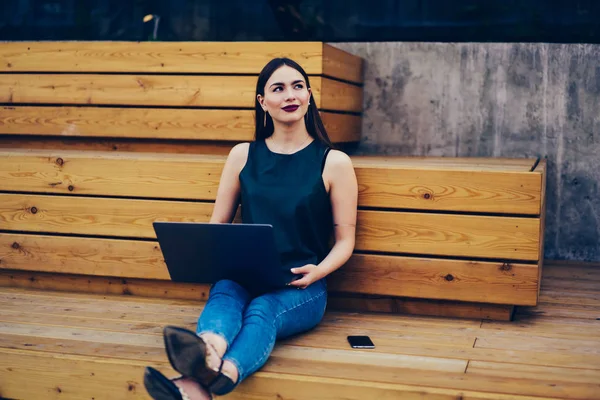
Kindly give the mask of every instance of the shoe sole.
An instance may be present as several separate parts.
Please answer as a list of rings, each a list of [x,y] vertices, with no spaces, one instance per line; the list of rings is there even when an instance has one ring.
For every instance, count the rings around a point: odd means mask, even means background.
[[[149,395],[155,400],[183,400],[178,387],[158,371],[150,367],[146,367],[144,375],[144,385]]]
[[[173,368],[184,376],[193,378],[201,382],[206,381],[206,374],[216,376],[217,372],[209,368],[206,364],[206,354],[207,352],[206,345],[195,333],[176,327],[166,327],[164,330],[164,338],[165,346],[170,363]]]

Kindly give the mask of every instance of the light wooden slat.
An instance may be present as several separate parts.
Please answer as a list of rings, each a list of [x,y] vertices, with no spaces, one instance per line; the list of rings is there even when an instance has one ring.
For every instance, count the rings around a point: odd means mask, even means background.
[[[540,213],[540,203],[541,181],[539,174],[513,171],[478,171],[476,166],[470,171],[458,171],[446,168],[441,163],[438,169],[430,168],[433,162],[425,160],[422,162],[423,168],[418,167],[419,163],[413,162],[413,166],[397,167],[383,161],[377,166],[372,166],[359,157],[354,157],[353,162],[356,171],[361,201],[362,204],[376,204],[381,207],[394,208],[398,207],[413,209],[503,213],[512,214],[527,214],[536,215]],[[398,160],[408,164],[411,160]],[[452,160],[447,160],[448,164],[452,167]],[[387,163],[390,168],[383,168]]]
[[[501,363],[482,361],[470,361],[466,371],[467,375],[477,375],[494,376],[511,379],[537,379],[541,376],[550,381],[557,382],[573,382],[588,383],[596,387],[597,393],[600,393],[600,370],[589,370],[576,368],[560,367],[536,366],[511,363]]]
[[[327,44],[318,42],[121,42],[5,42],[0,49],[0,72],[117,72],[188,73],[229,73],[258,75],[262,69],[273,57],[288,57],[299,63],[309,75],[326,75],[355,82],[362,83],[362,60],[358,57]]]
[[[3,106],[0,115],[0,134],[89,137],[150,139],[228,141],[238,142],[254,140],[254,110],[162,109],[140,108],[87,107],[21,106],[12,107]],[[356,141],[360,139],[361,127],[361,118],[355,115],[321,112],[322,118],[331,140],[335,143]]]
[[[600,317],[600,311],[597,306],[565,304],[564,305],[539,302],[536,307],[521,307],[518,311],[520,315],[541,316],[551,316],[571,318],[591,319],[596,320]],[[597,290],[597,282],[596,285]]]
[[[173,76],[151,75],[90,75],[48,74],[34,75],[12,74],[0,74],[0,102],[17,104],[22,103],[54,104],[120,105],[167,106],[241,108],[253,109],[255,100],[256,77],[242,76]],[[362,91],[360,87],[321,77],[314,77],[310,81],[311,89],[318,109],[357,112],[362,112]]]
[[[559,352],[549,352],[526,350],[515,351],[508,348],[502,349],[495,349],[478,347],[476,342],[475,347],[466,349],[447,346],[416,346],[407,342],[397,342],[392,339],[380,339],[374,338],[375,345],[379,347],[379,351],[390,354],[399,354],[442,357],[447,358],[467,358],[471,360],[477,360],[497,362],[507,362],[523,364],[542,365],[562,367],[567,365],[572,368],[580,368],[594,370],[600,370],[600,358],[594,354]],[[297,336],[286,341],[286,345],[303,346],[313,346],[318,341],[320,348],[331,349],[345,349],[349,345],[342,329],[337,335],[325,332],[319,333],[315,332]]]
[[[537,265],[511,264],[435,259],[354,254],[348,263],[328,278],[330,291],[347,292],[423,298],[471,301],[517,305],[529,305],[535,302],[537,290]],[[170,280],[158,242],[13,234],[0,234],[0,267],[5,269],[91,275],[113,277]],[[360,278],[368,274],[370,278],[367,282]]]
[[[481,328],[486,331],[499,332],[509,331],[513,334],[528,334],[536,336],[562,338],[562,337],[571,338],[587,337],[594,338],[600,337],[600,320],[588,319],[563,318],[555,316],[537,316],[533,317],[525,315],[517,315],[513,321],[509,324],[503,322],[489,321],[485,321],[481,324]]]
[[[503,349],[515,351],[532,351],[545,352],[554,354],[558,353],[571,354],[581,354],[596,355],[600,364],[600,336],[593,340],[589,338],[585,339],[579,338],[567,339],[569,338],[550,338],[533,335],[529,337],[520,336],[518,341],[508,337],[494,336],[482,337],[478,337],[474,347],[478,348],[499,349]]]
[[[441,300],[372,296],[347,295],[339,294],[328,299],[328,309],[349,312],[370,312],[400,314],[411,314],[429,316],[438,316],[450,318],[486,319],[500,321],[511,321],[514,306],[509,305],[461,302]]]
[[[171,280],[158,242],[150,241],[116,240],[105,239],[31,235],[17,235],[0,233],[0,267],[7,269],[101,276],[112,277]]]
[[[0,152],[9,149],[13,151],[28,151],[33,149],[53,152],[57,151],[102,152],[114,153],[119,152],[126,152],[172,154],[218,155],[226,156],[237,142],[181,140],[145,140],[121,138],[99,138],[34,136],[12,135],[0,135]]]
[[[364,79],[364,71],[365,63],[363,59],[333,46],[328,44],[323,44],[323,74],[327,76],[333,77],[357,83],[362,83]]]
[[[537,297],[538,275],[536,265],[495,263],[468,261],[355,254],[346,265],[334,272],[329,280],[328,289],[332,291],[341,291],[357,293],[468,301],[517,305],[535,305]]]
[[[221,156],[170,154],[118,154],[106,152],[80,152],[72,150],[44,150],[28,151],[13,149],[0,150],[0,190],[54,193],[111,195],[209,200],[215,199],[225,158]],[[383,160],[380,166],[352,157],[359,185],[359,206],[448,211],[470,211],[519,214],[538,214],[539,210],[541,180],[539,174],[529,173],[488,171],[484,172],[463,169],[445,170],[443,166],[437,166],[435,170],[429,168],[432,164],[427,161],[419,162],[401,157]]]
[[[411,166],[420,168],[437,169],[442,165],[446,170],[465,169],[473,171],[507,171],[530,172],[536,160],[528,158],[481,157],[447,157],[425,156],[415,156],[401,157],[377,155],[375,156],[355,156],[354,159],[365,165],[371,166],[375,168],[380,168],[389,169],[409,167]],[[541,172],[533,172],[538,174]]]
[[[463,257],[479,257],[524,260],[537,260],[539,220],[534,219],[393,212],[359,211],[356,238],[356,250],[419,254],[430,254]],[[207,222],[212,212],[213,203],[202,203],[163,201],[32,195],[0,194],[0,219],[5,230],[145,238],[156,238],[152,225],[153,221]]]
[[[332,378],[341,378],[364,381],[390,383],[413,384],[454,389],[485,390],[485,385],[494,384],[494,390],[501,393],[516,394],[550,395],[562,390],[571,393],[568,398],[587,398],[594,385],[573,385],[561,382],[549,392],[545,382],[534,376],[527,381],[519,380],[503,380],[488,376],[463,375],[467,361],[459,360],[428,359],[423,357],[407,356],[375,353],[334,350],[323,351],[316,349],[287,346],[279,346],[273,352],[268,363],[260,371],[301,376],[311,375]],[[153,363],[164,363],[165,356],[156,352],[153,347],[146,347],[141,344],[112,344],[121,350],[118,355],[122,358],[135,360],[142,358]],[[77,356],[96,355],[89,349],[105,351],[110,356],[110,349],[100,343],[88,342],[94,339],[76,330],[77,336],[83,339],[77,341],[79,348],[75,349]],[[30,341],[44,345],[44,339],[33,335]],[[62,341],[71,342],[71,338],[64,334]],[[576,382],[592,384],[591,380],[581,380]],[[29,350],[40,349],[40,345]],[[17,335],[14,342],[20,340]],[[112,357],[116,355],[114,349]]]
[[[133,278],[114,278],[86,275],[78,275],[45,273],[36,271],[0,270],[0,286],[7,286],[15,288],[54,290],[69,292],[76,291],[81,293],[118,294],[159,297],[170,299],[206,300],[208,291],[208,285],[180,284],[169,281],[145,280]],[[333,293],[328,297],[329,310],[347,310],[353,312],[375,312],[395,314],[441,316],[456,318],[484,319],[503,321],[509,321],[512,315],[513,306],[476,303],[457,302],[438,300],[381,297],[375,298],[357,298]],[[39,312],[49,312],[46,308]]]
[[[214,205],[210,203],[110,199],[88,198],[78,198],[62,196],[36,196],[0,194],[0,219],[3,229],[27,231],[131,237],[156,238],[152,225],[154,221],[205,222],[209,221]]]
[[[0,377],[4,396],[20,398],[34,398],[42,392],[65,399],[95,398],[96,400],[109,399],[148,399],[142,382],[144,363],[125,360],[107,360],[97,357],[87,357],[68,355],[58,355],[41,352],[1,349],[2,365],[11,365],[9,369],[2,368]],[[270,397],[292,398],[300,400],[315,399],[332,400],[340,398],[351,400],[361,400],[366,398],[389,399],[399,398],[411,400],[418,399],[449,400],[461,395],[463,399],[534,400],[525,396],[509,396],[471,391],[462,391],[396,384],[390,384],[342,379],[263,372],[258,372],[242,384],[226,399],[242,399]],[[160,363],[153,365],[168,376],[176,375],[165,364]],[[78,372],[75,378],[73,370]]]
[[[215,200],[225,158],[221,156],[162,154],[122,154],[99,152],[55,151],[32,151],[28,152],[5,150],[0,153],[0,190],[36,192],[110,195],[209,200]]]
[[[310,349],[292,348],[288,350],[282,345],[272,356],[269,364],[264,367],[263,372],[286,373],[297,375],[308,375],[339,378],[344,377],[360,381],[429,385],[435,382],[435,386],[456,389],[481,390],[494,381],[496,392],[542,395],[549,394],[545,383],[534,380],[528,382],[516,381],[505,381],[493,378],[475,376],[467,378],[462,374],[467,362],[455,360],[463,365],[454,365],[454,371],[437,372],[433,373],[411,367],[404,361],[405,370],[391,360],[397,361],[397,355],[387,355],[390,360],[386,364],[384,355],[371,354],[372,360],[368,360],[369,352],[361,357],[350,351],[322,351]],[[54,338],[60,341],[68,341],[74,336],[79,340],[123,346],[146,346],[152,348],[162,348],[162,338],[158,335],[146,335],[135,332],[125,333],[116,333],[55,326],[14,324],[7,326],[0,324],[0,332],[9,332],[15,335],[48,338]],[[566,390],[571,394],[568,398],[586,398],[592,388],[585,385],[560,384],[555,390]],[[368,372],[364,371],[364,366],[369,366]],[[140,353],[138,357],[148,358]],[[302,365],[294,361],[302,361]],[[458,372],[458,376],[451,375]]]
[[[460,215],[363,211],[359,211],[358,216],[356,238],[356,250],[440,255],[464,257],[477,257],[528,260],[538,260],[538,246],[539,220],[530,218],[489,217]]]
[[[38,289],[48,291],[77,292],[89,294],[93,293],[106,295],[110,294],[119,295],[154,297],[169,299],[204,300],[208,298],[209,285],[200,284],[178,283],[170,281],[162,281],[142,279],[121,278],[87,275],[77,275],[62,273],[58,274],[33,271],[10,270],[0,269],[0,286],[17,288]]]

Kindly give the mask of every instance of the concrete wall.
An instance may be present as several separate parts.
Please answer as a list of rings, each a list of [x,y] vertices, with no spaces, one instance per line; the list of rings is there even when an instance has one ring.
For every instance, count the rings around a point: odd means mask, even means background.
[[[515,157],[547,157],[549,168],[547,192],[547,210],[545,258],[600,261],[600,45],[518,44],[472,43],[455,44],[437,43],[340,43],[335,46],[367,59],[364,106],[363,139],[357,151],[362,154]]]

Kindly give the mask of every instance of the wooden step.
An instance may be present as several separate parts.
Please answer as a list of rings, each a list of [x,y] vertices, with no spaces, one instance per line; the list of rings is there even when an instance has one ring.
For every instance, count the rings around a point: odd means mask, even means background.
[[[121,106],[160,106],[204,108],[208,107],[253,109],[255,102],[256,76],[197,76],[147,75],[139,74],[131,75],[59,74],[0,74],[0,102],[14,104],[116,105]],[[324,77],[315,76],[310,79],[311,92],[317,108],[321,110],[330,110],[361,113],[363,92],[361,87]]]
[[[78,194],[110,196],[151,197],[178,199],[214,200],[225,160],[222,156],[162,154],[119,153],[65,150],[61,151],[5,149],[0,151],[0,190],[64,194]],[[356,157],[352,157],[359,183],[359,207],[475,212],[539,215],[542,174],[528,172],[533,160],[513,160],[513,164],[501,165],[494,159],[393,158]]]
[[[96,41],[92,42],[78,41],[76,42],[6,42],[0,49],[0,72],[95,72],[130,73],[134,72],[171,73],[217,73],[258,75],[264,66],[274,57],[288,57],[299,63],[308,75],[324,75],[358,83],[363,82],[363,59],[325,43],[317,42],[191,42],[110,42]]]
[[[328,277],[328,287],[331,292],[372,294],[379,295],[454,300],[519,305],[535,305],[537,297],[537,265],[513,263],[472,261],[365,254],[354,254],[347,264]],[[0,233],[0,265],[3,269],[128,278],[156,279],[169,282],[170,277],[158,243],[154,241],[144,241]],[[169,288],[168,282],[154,282],[162,288]],[[358,278],[368,273],[371,278],[367,281]]]
[[[27,136],[35,135],[48,137],[57,136],[65,137],[102,138],[152,139],[241,142],[254,140],[254,110],[204,109],[158,109],[140,108],[45,106],[5,106],[0,108],[0,134]],[[354,142],[360,139],[361,120],[359,116],[326,112],[322,112],[321,116],[328,134],[333,143]]]

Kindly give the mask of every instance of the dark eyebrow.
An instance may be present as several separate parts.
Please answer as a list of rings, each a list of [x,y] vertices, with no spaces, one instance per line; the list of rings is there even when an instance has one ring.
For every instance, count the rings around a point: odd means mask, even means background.
[[[281,82],[276,82],[269,86],[271,87],[276,85],[280,85],[282,86],[285,84]],[[292,85],[299,83],[304,83],[304,81],[302,80],[297,80],[292,82]]]

